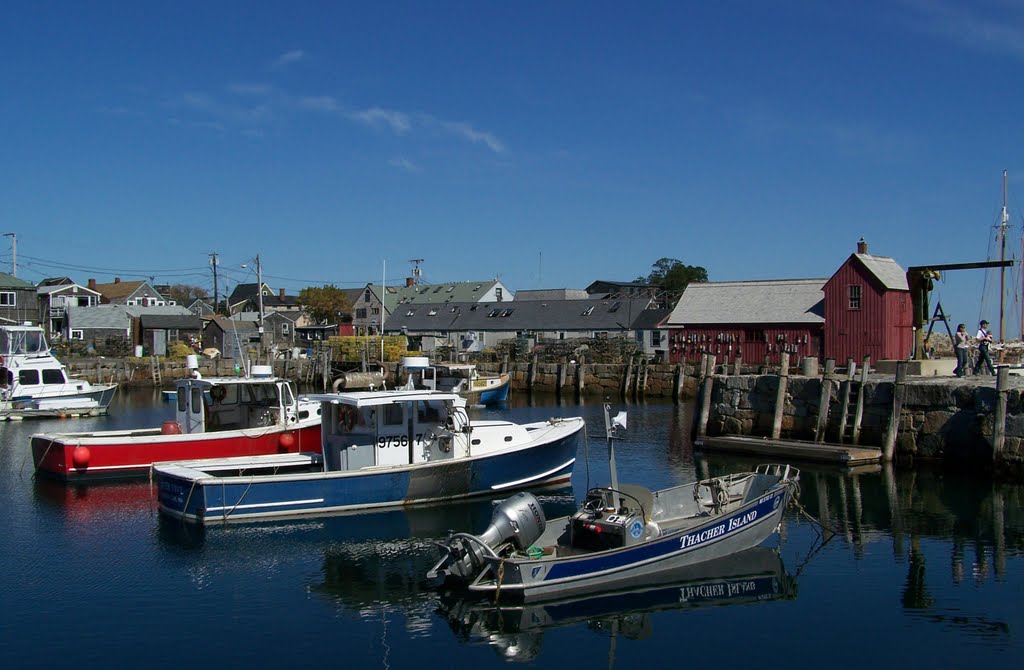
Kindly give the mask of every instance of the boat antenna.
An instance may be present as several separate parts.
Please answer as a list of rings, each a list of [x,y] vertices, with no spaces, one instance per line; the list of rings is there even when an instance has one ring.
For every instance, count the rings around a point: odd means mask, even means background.
[[[611,415],[611,403],[603,403],[606,434],[608,445],[610,480],[610,488],[612,492],[612,503],[616,510],[621,506],[619,492],[617,472],[614,451],[614,440],[618,439],[622,439],[617,433],[618,428],[625,430],[627,423],[627,415],[625,411],[621,411],[613,418]]]

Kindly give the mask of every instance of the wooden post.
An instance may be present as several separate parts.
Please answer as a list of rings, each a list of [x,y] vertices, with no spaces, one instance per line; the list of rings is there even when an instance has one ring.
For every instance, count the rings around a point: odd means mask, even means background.
[[[707,431],[707,424],[709,419],[714,381],[715,359],[714,355],[707,354],[703,361],[705,368],[705,373],[702,386],[701,395],[701,404],[700,417],[698,427],[698,436],[702,437],[706,435]]]
[[[993,432],[993,457],[998,458],[1003,450],[1005,441],[1007,410],[1009,367],[1002,365],[997,368],[996,390],[997,394],[997,402],[995,408]]]
[[[682,395],[684,376],[684,366],[681,362],[676,364],[674,374],[672,398],[674,402],[678,402]]]
[[[847,379],[843,382],[840,392],[841,399],[840,420],[838,431],[838,443],[843,443],[845,439],[849,410],[850,393],[855,374],[855,365],[852,358],[847,358]]]
[[[835,368],[835,363],[834,359],[828,358],[825,362],[824,372],[821,381],[821,387],[819,399],[817,423],[815,437],[815,442],[820,443],[824,441],[830,406],[832,386],[832,378]]]
[[[534,353],[528,367],[527,380],[527,389],[532,392],[535,386],[537,373],[538,361],[538,355]]]
[[[737,354],[734,360],[734,370],[733,374],[738,377],[741,373],[742,367],[742,355]]]
[[[567,380],[567,361],[563,358],[557,367],[556,388],[556,395],[561,395]]]
[[[631,356],[628,362],[625,372],[625,375],[622,383],[621,392],[622,398],[628,398],[632,382],[633,370],[633,360]]]
[[[784,411],[786,394],[789,372],[789,354],[785,352],[780,353],[780,366],[778,378],[778,385],[775,403],[772,432],[771,439],[779,439],[781,435],[782,420]]]
[[[575,376],[575,394],[577,400],[581,399],[584,393],[585,383],[585,365],[582,356],[576,365]]]
[[[897,365],[893,391],[893,407],[885,437],[883,448],[883,461],[892,462],[902,409],[903,400],[905,392],[908,361],[898,361]]]
[[[507,374],[509,367],[509,357],[506,353],[503,357],[500,369],[500,374]]]
[[[865,387],[867,382],[870,368],[870,357],[866,355],[863,359],[860,376],[860,383],[858,387],[855,411],[852,439],[852,443],[855,445],[859,444],[859,440],[864,408]]]

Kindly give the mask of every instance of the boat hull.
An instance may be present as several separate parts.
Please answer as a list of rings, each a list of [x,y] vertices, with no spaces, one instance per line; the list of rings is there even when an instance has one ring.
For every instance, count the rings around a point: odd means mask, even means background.
[[[0,404],[0,420],[16,420],[28,418],[86,416],[94,416],[105,414],[117,390],[117,385],[92,385],[89,391],[74,394],[56,395],[41,395],[33,397],[13,398]]]
[[[614,550],[561,558],[543,558],[538,560],[486,558],[492,575],[502,574],[501,582],[489,580],[475,582],[469,587],[471,591],[493,593],[500,589],[501,596],[529,602],[624,588],[667,571],[683,568],[730,555],[759,545],[774,534],[780,523],[791,494],[788,486],[778,485],[758,499],[719,516],[711,516],[702,524],[669,534],[652,541]],[[567,520],[552,520],[555,525]]]
[[[154,468],[161,513],[200,524],[229,522],[433,503],[485,495],[496,495],[526,487],[540,487],[570,480],[583,423],[579,421],[573,428],[547,442],[471,457],[386,467],[375,467],[344,471],[323,471],[265,475],[217,477],[189,468],[203,464],[158,464]]]
[[[162,434],[159,428],[129,431],[115,431],[61,435],[36,434],[30,440],[36,472],[67,481],[81,481],[148,477],[153,463],[161,461],[232,457],[294,452],[318,452],[321,447],[320,419],[306,419],[288,428],[274,426],[270,427],[197,434]]]

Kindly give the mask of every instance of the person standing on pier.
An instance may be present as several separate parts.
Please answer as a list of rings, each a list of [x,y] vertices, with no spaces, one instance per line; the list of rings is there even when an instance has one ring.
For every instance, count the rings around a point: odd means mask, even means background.
[[[968,353],[970,345],[970,337],[966,330],[965,324],[959,323],[954,336],[954,346],[957,364],[953,374],[958,377],[963,377],[966,373],[968,366]]]
[[[986,367],[990,376],[995,374],[994,366],[989,352],[990,346],[994,340],[988,329],[989,322],[982,320],[979,325],[979,330],[976,337],[978,341],[978,347],[979,355],[974,367],[974,374],[978,374],[982,367]]]

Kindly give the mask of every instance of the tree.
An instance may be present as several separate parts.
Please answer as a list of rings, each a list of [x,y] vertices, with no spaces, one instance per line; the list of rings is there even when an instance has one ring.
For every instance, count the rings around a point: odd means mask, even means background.
[[[164,297],[168,299],[173,300],[179,305],[188,307],[195,299],[207,299],[209,295],[206,288],[184,284],[174,284],[168,288]]]
[[[644,282],[659,286],[666,291],[681,293],[689,283],[703,283],[709,281],[707,271],[704,267],[686,265],[677,259],[661,258],[653,264],[651,273],[645,277],[641,276],[636,279],[637,282]]]
[[[337,322],[341,314],[352,311],[352,304],[343,290],[329,284],[321,287],[308,287],[301,290],[298,296],[298,302],[315,323],[328,323]]]

